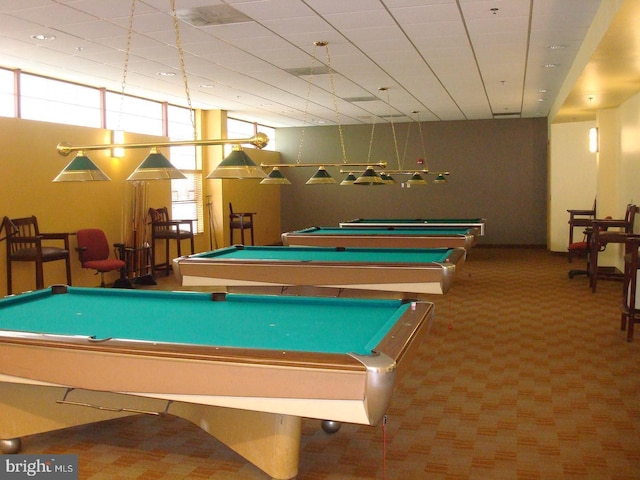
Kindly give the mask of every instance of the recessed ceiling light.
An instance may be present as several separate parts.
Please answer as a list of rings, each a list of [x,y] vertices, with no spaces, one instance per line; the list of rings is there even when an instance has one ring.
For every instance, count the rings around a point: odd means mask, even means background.
[[[175,73],[171,72],[158,72],[157,75],[160,76],[170,77],[175,76]]]
[[[544,64],[544,68],[556,68],[560,65],[558,64]]]
[[[47,41],[51,41],[56,39],[57,38],[53,35],[45,34],[33,34],[35,35],[31,35],[31,38],[35,40]]]
[[[553,50],[557,50],[567,48],[563,45],[548,45],[547,48]]]
[[[546,93],[549,91],[546,89],[538,89],[538,93]]]
[[[216,86],[213,84],[202,84],[198,86],[201,88],[213,88]]]

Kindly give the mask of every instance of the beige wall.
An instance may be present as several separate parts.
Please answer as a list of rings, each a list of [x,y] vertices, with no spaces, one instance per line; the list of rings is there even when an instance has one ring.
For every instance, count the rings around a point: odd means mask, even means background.
[[[592,203],[586,203],[585,192],[595,186],[598,200],[597,215],[600,219],[609,215],[615,218],[622,218],[627,204],[631,203],[640,204],[640,125],[640,94],[636,94],[619,107],[599,110],[595,124],[599,130],[600,148],[595,157],[595,169],[589,163],[581,165],[574,160],[576,173],[565,181],[556,175],[551,178],[557,187],[552,187],[552,192],[562,189],[565,202],[552,202],[550,216],[555,219],[550,228],[552,238],[566,238],[568,230],[566,208],[588,208]],[[559,152],[577,152],[575,159],[586,158],[578,144],[579,136],[583,137],[585,142],[589,123],[584,122],[572,124],[556,125],[551,126],[551,171],[564,167],[567,157]],[[622,267],[622,250],[619,245],[609,245],[602,257],[601,264]],[[566,251],[566,239],[564,243],[556,242],[552,244],[552,251]],[[639,218],[634,229],[638,232]],[[573,131],[572,135],[565,134]]]
[[[580,122],[559,124],[550,126],[550,135],[553,140],[550,144],[549,189],[549,250],[557,252],[566,252],[568,244],[568,209],[583,210],[591,208],[596,194],[597,154],[590,152],[588,147],[589,129],[597,124],[593,122]],[[581,233],[577,228],[574,234],[581,238]]]
[[[448,184],[406,188],[399,183],[391,186],[347,187],[336,185],[306,186],[305,182],[315,171],[307,168],[282,169],[293,185],[282,187],[283,230],[291,230],[312,226],[331,226],[355,217],[401,217],[408,218],[431,217],[487,217],[487,232],[480,242],[484,244],[519,245],[547,245],[547,119],[523,119],[441,122],[421,122],[426,153],[422,149],[417,123],[396,123],[395,128],[399,151],[396,157],[393,133],[390,124],[376,125],[373,140],[371,161],[387,160],[391,168],[396,168],[399,159],[403,168],[416,168],[418,159],[424,157],[430,170],[451,170]],[[342,158],[337,127],[306,128],[301,163],[341,162]],[[367,162],[368,158],[371,125],[351,126],[343,126],[347,156],[350,162]],[[301,134],[301,128],[277,129],[277,145],[285,163],[296,163]],[[342,178],[336,167],[329,171],[339,182]],[[406,182],[408,176],[397,178]]]

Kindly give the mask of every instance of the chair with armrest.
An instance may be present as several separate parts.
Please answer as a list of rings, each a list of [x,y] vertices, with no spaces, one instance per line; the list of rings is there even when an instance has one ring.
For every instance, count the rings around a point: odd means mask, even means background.
[[[155,275],[156,270],[164,270],[167,277],[172,269],[172,264],[170,258],[170,241],[176,241],[177,247],[177,256],[181,257],[181,245],[183,240],[190,240],[191,254],[195,253],[193,225],[193,220],[175,219],[171,220],[167,207],[160,208],[150,208],[148,212],[151,220],[151,261],[152,275]],[[155,248],[156,244],[156,240],[164,240],[165,244],[165,261],[160,264],[156,264]]]
[[[593,228],[590,226],[585,228],[584,233],[584,237],[581,241],[570,244],[568,248],[570,252],[574,250],[574,256],[584,256],[586,259],[586,267],[584,270],[576,269],[569,270],[569,278],[572,278],[577,275],[585,275],[590,276],[590,266],[591,244],[591,239],[593,235]],[[604,251],[605,245],[600,245],[600,251]],[[612,216],[608,216],[603,219],[606,220],[611,220]],[[603,230],[606,231],[608,227],[602,226]]]
[[[229,215],[230,225],[230,244],[233,245],[234,230],[240,230],[241,238],[241,243],[244,244],[244,230],[250,230],[251,245],[254,245],[253,216],[257,213],[253,212],[248,212],[238,213],[233,211],[232,203],[230,201],[229,206],[230,213]]]
[[[122,287],[130,287],[125,277],[125,262],[118,258],[110,258],[110,247],[106,235],[102,229],[92,228],[78,230],[76,234],[77,238],[79,258],[83,268],[96,270],[96,274],[100,273],[101,277],[100,287],[105,287],[104,276],[105,272],[120,271],[120,276],[119,281],[115,283],[115,286]]]
[[[7,284],[8,294],[12,295],[12,262],[34,262],[36,271],[36,289],[44,289],[44,280],[43,265],[48,262],[62,260],[66,261],[66,276],[67,284],[71,286],[71,272],[69,239],[70,233],[40,233],[36,216],[10,219],[5,216],[2,225],[6,234],[7,250]],[[61,241],[64,247],[42,244],[49,241]]]
[[[588,251],[588,245],[585,245],[586,239],[586,234],[583,234],[583,240],[574,242],[574,228],[583,228],[590,227],[592,221],[595,217],[597,199],[594,199],[593,207],[589,210],[566,210],[569,214],[569,236],[568,259],[570,263],[575,256],[583,257],[587,255]]]
[[[598,257],[599,253],[605,250],[607,245],[611,243],[624,244],[627,236],[633,233],[634,220],[639,207],[631,204],[627,206],[624,219],[597,219],[592,221],[592,230],[590,243],[589,264],[589,271],[591,291],[595,293],[598,279],[612,279],[623,280],[623,274],[615,270],[599,268],[598,263]],[[619,230],[611,231],[610,228],[616,228]]]
[[[639,257],[640,241],[640,235],[635,235],[631,234],[626,237],[625,242],[625,263],[623,287],[622,292],[621,315],[621,331],[627,330],[627,342],[633,341],[634,327],[635,323],[640,322],[640,304],[637,304],[638,300],[638,270],[640,267]]]

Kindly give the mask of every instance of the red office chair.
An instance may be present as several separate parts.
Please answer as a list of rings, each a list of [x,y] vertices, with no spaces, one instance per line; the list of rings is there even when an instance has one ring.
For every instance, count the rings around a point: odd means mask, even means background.
[[[96,270],[96,274],[101,273],[101,287],[105,287],[104,276],[105,273],[120,270],[120,281],[116,283],[116,286],[129,286],[125,278],[125,261],[115,258],[110,258],[110,248],[105,233],[99,229],[92,228],[90,229],[82,229],[77,231],[77,240],[78,246],[76,250],[79,252],[80,261],[83,268],[92,269]]]
[[[574,229],[577,227],[590,227],[592,222],[595,217],[596,211],[597,199],[594,201],[592,209],[588,210],[567,210],[570,216],[568,223],[569,223],[569,236],[568,259],[570,263],[571,263],[574,256],[583,257],[587,255],[589,248],[586,243],[586,234],[582,241],[574,241]]]

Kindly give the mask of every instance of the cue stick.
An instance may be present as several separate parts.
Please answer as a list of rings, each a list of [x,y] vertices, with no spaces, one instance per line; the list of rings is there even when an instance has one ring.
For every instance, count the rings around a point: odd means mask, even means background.
[[[208,209],[209,231],[209,237],[210,249],[214,249],[213,248],[212,236],[215,240],[215,248],[218,249],[217,236],[215,230],[215,224],[213,216],[212,206],[213,204],[211,199],[213,195],[207,195],[207,203],[206,205]]]

